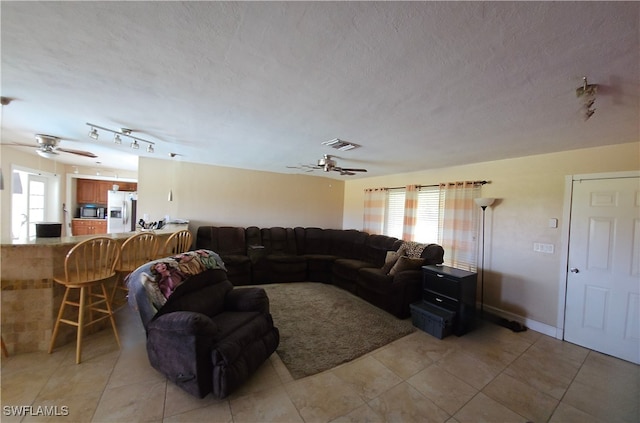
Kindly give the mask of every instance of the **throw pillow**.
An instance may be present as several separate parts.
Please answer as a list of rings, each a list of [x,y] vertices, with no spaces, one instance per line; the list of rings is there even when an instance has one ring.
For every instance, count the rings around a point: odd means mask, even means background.
[[[410,258],[420,258],[423,251],[427,244],[420,243],[413,241],[406,241],[403,245],[406,253],[405,255]]]
[[[405,256],[400,256],[395,265],[393,266],[389,272],[389,275],[394,275],[399,272],[406,270],[416,270],[421,268],[424,264],[424,259],[420,258],[412,258]]]
[[[392,267],[394,266],[401,255],[401,253],[400,252],[392,251],[388,251],[386,254],[385,262],[381,269],[382,270],[384,274],[388,274]]]

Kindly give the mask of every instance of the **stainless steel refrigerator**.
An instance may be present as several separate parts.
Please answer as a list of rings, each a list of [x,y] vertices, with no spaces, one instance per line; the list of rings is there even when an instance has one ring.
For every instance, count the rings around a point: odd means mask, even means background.
[[[107,220],[107,233],[119,233],[135,231],[136,217],[137,192],[115,191],[110,190],[108,193]]]

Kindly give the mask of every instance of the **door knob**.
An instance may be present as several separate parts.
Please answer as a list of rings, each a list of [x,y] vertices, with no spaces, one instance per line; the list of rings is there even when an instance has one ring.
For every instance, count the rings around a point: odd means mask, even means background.
[[[577,268],[572,268],[571,267],[570,272],[575,273],[579,273],[579,269]]]

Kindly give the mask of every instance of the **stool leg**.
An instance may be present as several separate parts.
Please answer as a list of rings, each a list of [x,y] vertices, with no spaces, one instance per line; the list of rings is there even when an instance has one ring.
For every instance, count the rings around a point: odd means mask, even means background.
[[[119,348],[121,348],[121,345],[114,318],[113,315],[113,310],[112,310],[106,288],[104,283],[101,283],[102,292],[105,297],[107,310],[108,310],[109,317],[116,341]]]
[[[49,354],[52,353],[54,347],[55,341],[57,337],[60,325],[60,321],[63,315],[65,307],[68,297],[70,290],[67,286],[65,291],[56,321],[54,325],[54,329],[52,335],[48,352]]]
[[[0,337],[1,345],[2,352],[5,357],[8,357],[9,355],[5,344],[3,338]]]
[[[80,364],[81,360],[82,343],[83,331],[85,323],[85,305],[86,289],[84,286],[80,288],[79,309],[78,323],[77,334],[76,359],[76,364]]]

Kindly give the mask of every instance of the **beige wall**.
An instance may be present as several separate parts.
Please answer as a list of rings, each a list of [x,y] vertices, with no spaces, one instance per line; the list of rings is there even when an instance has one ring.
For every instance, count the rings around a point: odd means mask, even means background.
[[[410,184],[432,184],[447,181],[472,180],[487,180],[492,182],[482,187],[482,195],[499,199],[487,212],[485,267],[485,305],[551,326],[556,327],[558,316],[558,296],[563,255],[562,236],[564,222],[562,218],[565,192],[565,175],[636,170],[640,169],[640,143],[633,143],[490,162],[382,177],[352,180],[345,183],[345,203],[343,227],[362,228],[364,188],[404,186]],[[555,254],[546,254],[533,251],[533,242],[549,243],[555,246]],[[547,221],[552,218],[560,219],[558,228],[549,228]]]
[[[295,174],[284,174],[196,164],[186,162],[141,158],[139,164],[138,216],[148,213],[151,220],[156,221],[169,214],[171,218],[189,219],[192,232],[202,225],[272,227],[315,226],[329,228],[341,228],[344,192],[344,182],[323,177]],[[170,188],[173,192],[173,202],[167,201]]]

